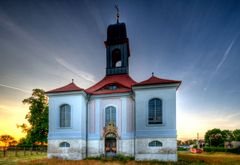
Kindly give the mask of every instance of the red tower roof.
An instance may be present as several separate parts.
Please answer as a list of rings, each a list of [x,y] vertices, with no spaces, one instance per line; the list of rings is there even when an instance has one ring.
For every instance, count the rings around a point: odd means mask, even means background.
[[[106,76],[100,81],[94,85],[87,89],[85,91],[90,94],[96,94],[94,95],[103,94],[122,93],[130,92],[131,90],[132,85],[136,84],[136,80],[135,82],[128,74],[121,74],[119,75],[110,75]],[[118,88],[111,90],[104,88],[107,86],[113,84],[118,86]]]
[[[54,93],[67,92],[77,91],[81,91],[85,90],[79,87],[73,82],[67,85],[56,89],[55,89],[45,92],[48,93]]]
[[[181,81],[177,80],[162,79],[154,76],[152,75],[150,78],[144,81],[134,84],[134,86],[141,86],[150,85],[165,84],[181,83]]]

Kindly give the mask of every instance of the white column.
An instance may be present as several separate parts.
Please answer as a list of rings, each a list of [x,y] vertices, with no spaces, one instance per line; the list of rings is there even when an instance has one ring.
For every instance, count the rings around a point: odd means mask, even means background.
[[[122,135],[126,133],[127,131],[127,101],[126,97],[122,97],[121,99],[122,107],[121,105],[122,109],[122,118],[121,116],[122,122]]]
[[[100,136],[100,125],[101,127],[100,118],[100,101],[101,100],[97,99],[95,101],[95,116],[96,114],[95,118],[95,122],[96,134]]]

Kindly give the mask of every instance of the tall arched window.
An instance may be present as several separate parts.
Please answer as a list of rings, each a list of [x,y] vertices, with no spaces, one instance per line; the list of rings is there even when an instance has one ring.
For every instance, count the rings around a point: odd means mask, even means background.
[[[157,98],[152,98],[154,99],[149,100],[148,107],[148,124],[162,124],[162,100]]]
[[[105,111],[105,125],[107,126],[110,122],[114,123],[115,126],[116,124],[116,108],[112,106],[110,106],[106,108]]]
[[[114,49],[112,52],[112,66],[115,67],[121,67],[122,66],[121,53],[120,49]]]
[[[60,107],[60,127],[70,127],[71,125],[70,126],[71,120],[71,110],[70,105],[66,104],[62,105]]]

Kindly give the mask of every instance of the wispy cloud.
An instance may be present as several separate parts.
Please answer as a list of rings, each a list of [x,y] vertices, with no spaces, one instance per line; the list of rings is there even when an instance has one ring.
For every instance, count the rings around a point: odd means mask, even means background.
[[[238,33],[229,45],[224,53],[224,54],[221,60],[218,64],[216,68],[212,73],[208,81],[206,86],[205,86],[203,90],[205,91],[207,90],[209,85],[213,78],[218,72],[219,70],[227,59],[232,49],[232,48],[234,45],[240,34],[239,32],[239,35]]]
[[[231,52],[232,47],[234,44],[236,40],[236,37],[230,44],[226,50],[221,60],[217,66],[216,69],[216,73],[218,71],[226,60],[229,55],[230,50]]]
[[[225,117],[230,120],[233,118],[240,116],[240,112],[235,112],[237,113],[231,113],[227,116]]]
[[[66,69],[76,75],[86,80],[94,83],[95,82],[95,78],[92,74],[79,70],[71,64],[70,64],[66,61],[63,59],[58,57],[57,59],[56,57],[56,61]]]
[[[2,84],[0,84],[0,86],[5,87],[11,89],[20,91],[26,93],[31,93],[31,91],[30,91],[16,87]]]
[[[8,17],[4,12],[0,11],[0,27],[1,27],[7,30],[15,35],[24,39],[28,41],[30,42],[28,43],[36,43],[36,41],[28,32],[23,29]]]

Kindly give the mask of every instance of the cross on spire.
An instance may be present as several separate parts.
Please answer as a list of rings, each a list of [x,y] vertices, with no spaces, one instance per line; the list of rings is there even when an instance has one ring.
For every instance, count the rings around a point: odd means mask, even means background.
[[[117,12],[116,16],[117,22],[118,24],[119,22],[119,18],[120,14],[119,16],[119,10],[118,5],[115,5],[115,8]]]

